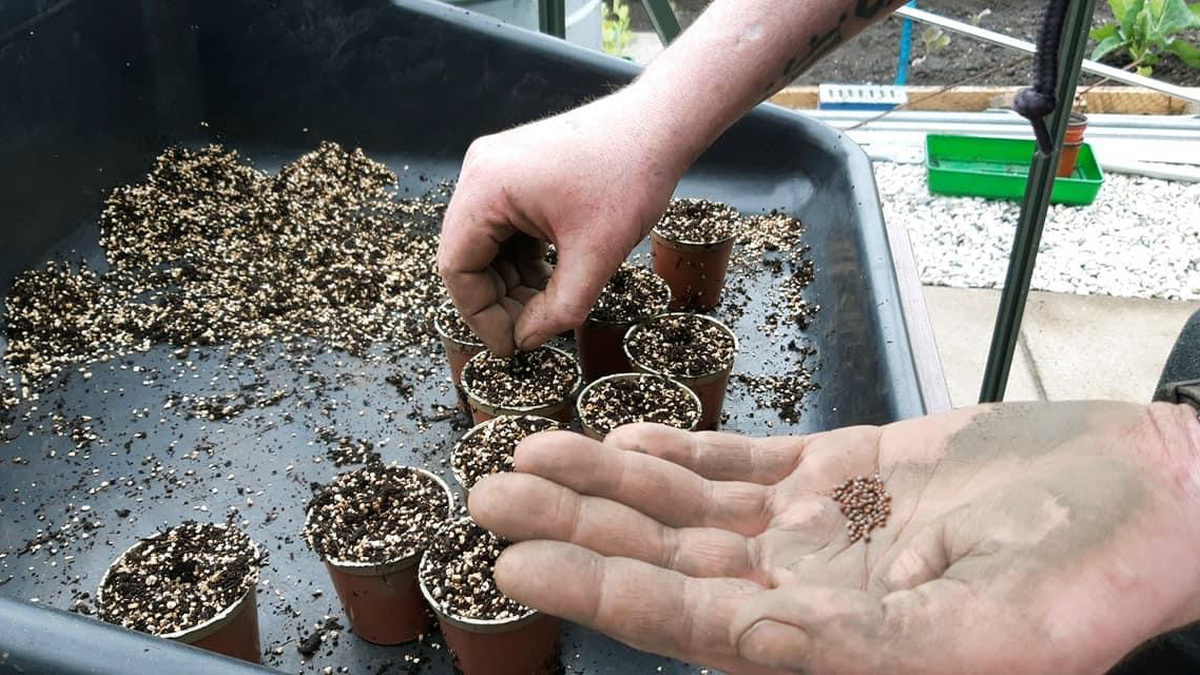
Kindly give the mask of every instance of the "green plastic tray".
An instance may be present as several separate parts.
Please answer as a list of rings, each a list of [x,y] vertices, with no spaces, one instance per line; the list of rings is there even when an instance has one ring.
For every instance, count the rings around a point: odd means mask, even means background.
[[[930,192],[938,194],[1019,200],[1023,197],[1030,164],[1036,143],[1032,140],[930,134],[926,141],[926,165]],[[1075,169],[1069,178],[1055,178],[1051,196],[1052,203],[1086,205],[1093,202],[1103,182],[1103,174],[1089,145],[1085,143],[1080,146]]]

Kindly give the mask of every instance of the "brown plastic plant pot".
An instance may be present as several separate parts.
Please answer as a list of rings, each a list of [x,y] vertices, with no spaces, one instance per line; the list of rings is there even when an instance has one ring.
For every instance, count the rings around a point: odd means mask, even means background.
[[[574,397],[582,384],[583,377],[577,360],[565,351],[555,347],[545,346],[544,348],[553,350],[567,356],[574,366],[576,373],[575,382],[570,391],[566,396],[558,400],[530,406],[518,406],[506,405],[502,402],[487,401],[473,393],[468,384],[463,384],[462,389],[469,405],[474,424],[478,425],[496,417],[507,415],[517,416],[530,415],[549,418],[560,422],[565,426],[570,426],[572,417]],[[484,358],[481,354],[471,358]]]
[[[661,375],[678,381],[694,392],[701,402],[702,412],[700,419],[696,425],[696,430],[714,430],[719,426],[727,385],[739,347],[737,336],[722,322],[709,316],[694,315],[718,325],[733,338],[734,346],[734,359],[724,368],[713,372],[691,377],[649,367],[632,358],[628,350],[629,337],[642,327],[642,323],[632,327],[626,335],[624,342],[625,353],[636,371]]]
[[[411,555],[383,563],[357,563],[327,559],[323,561],[354,633],[365,641],[380,645],[397,645],[414,640],[429,630],[432,622],[424,600],[418,588],[417,573],[422,550]],[[453,494],[446,482],[439,477],[422,469],[414,469],[435,479],[446,492],[448,498],[447,519],[453,508]],[[310,510],[305,521],[312,515]]]
[[[586,386],[580,393],[576,400],[576,414],[580,421],[582,430],[586,436],[594,440],[603,441],[606,435],[597,430],[585,415],[580,404],[584,401],[589,391],[602,383],[618,379],[631,379],[658,375],[644,371],[635,373],[631,372],[609,375],[598,379]],[[668,381],[673,383],[683,388],[694,403],[695,409],[701,413],[686,431],[696,431],[702,421],[704,407],[702,402],[696,393],[689,387],[673,377],[663,377]]]
[[[1065,135],[1056,172],[1056,177],[1067,178],[1073,174],[1079,150],[1083,143],[1084,136],[1087,126],[1087,116],[1080,113],[1071,113]]]
[[[465,412],[470,413],[470,408],[461,387],[461,373],[464,366],[470,358],[486,349],[484,343],[477,341],[463,341],[452,338],[438,319],[447,308],[453,306],[450,301],[445,301],[435,314],[433,323],[435,331],[440,339],[446,355],[452,380],[457,392],[460,408]]]
[[[254,582],[241,598],[209,619],[189,629],[159,635],[162,639],[167,639],[253,663],[261,663],[260,635],[257,608],[257,581],[258,573],[257,568],[254,572]],[[102,576],[97,594],[97,605],[102,604],[101,596],[114,562]],[[144,543],[140,541],[127,549],[126,553]]]
[[[464,501],[469,498],[470,487],[466,478],[457,468],[457,463],[456,458],[464,452],[463,447],[463,443],[467,440],[477,435],[490,427],[495,419],[494,417],[481,423],[477,424],[467,431],[455,444],[452,449],[451,454],[450,468],[453,476],[459,485],[463,495]],[[524,417],[538,418],[540,416],[526,415]]]
[[[666,281],[671,291],[670,309],[674,311],[685,310],[708,310],[717,306],[724,284],[736,234],[713,243],[697,243],[673,241],[652,230],[651,235],[651,250],[653,270]]]
[[[629,328],[642,319],[618,322],[602,321],[589,316],[575,331],[576,347],[581,369],[586,381],[590,381],[611,374],[630,372],[631,368],[623,349],[623,339]],[[650,317],[666,312],[670,306],[672,295],[671,287],[662,280],[661,297],[648,311]]]

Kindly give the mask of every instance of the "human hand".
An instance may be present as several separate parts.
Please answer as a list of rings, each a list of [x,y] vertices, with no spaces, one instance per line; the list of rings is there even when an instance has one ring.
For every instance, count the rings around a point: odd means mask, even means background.
[[[495,572],[502,592],[525,604],[605,632],[635,647],[735,672],[888,673],[1101,673],[1146,639],[1199,618],[1200,536],[1200,427],[1192,410],[1181,406],[1092,402],[983,406],[877,427],[853,427],[797,438],[744,439],[730,434],[684,432],[649,424],[614,430],[603,445],[562,431],[529,438],[516,451],[516,473],[487,477],[471,490],[470,511],[479,524],[517,542],[501,556]],[[849,543],[845,518],[829,493],[848,478],[879,472],[892,496],[892,518],[866,542]]]
[[[582,323],[606,282],[629,253],[660,218],[676,184],[694,157],[688,146],[654,124],[664,116],[652,114],[653,104],[631,87],[571,111],[475,141],[466,154],[457,187],[445,214],[437,266],[454,302],[468,324],[493,352],[508,355],[515,349],[532,350],[556,334]],[[545,242],[556,244],[559,261],[552,276],[544,260]]]

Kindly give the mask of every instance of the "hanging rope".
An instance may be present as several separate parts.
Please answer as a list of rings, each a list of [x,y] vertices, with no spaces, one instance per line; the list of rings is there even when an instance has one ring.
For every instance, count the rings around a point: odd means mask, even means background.
[[[1037,35],[1033,67],[1033,86],[1020,90],[1014,98],[1013,109],[1031,122],[1036,138],[1039,152],[1046,156],[1053,152],[1054,146],[1045,118],[1056,108],[1055,92],[1057,84],[1059,48],[1070,0],[1048,0]]]

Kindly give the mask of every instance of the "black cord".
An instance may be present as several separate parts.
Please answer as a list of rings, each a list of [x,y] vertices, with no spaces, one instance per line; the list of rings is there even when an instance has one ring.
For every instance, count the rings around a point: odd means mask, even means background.
[[[1070,0],[1048,0],[1038,31],[1033,66],[1033,86],[1020,90],[1014,100],[1013,109],[1030,121],[1036,137],[1038,149],[1043,155],[1050,155],[1055,147],[1044,118],[1056,108],[1055,92],[1057,85],[1059,46]]]

